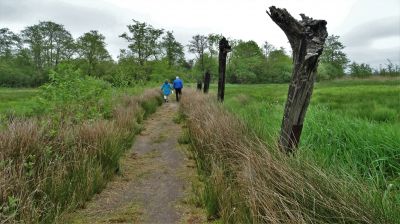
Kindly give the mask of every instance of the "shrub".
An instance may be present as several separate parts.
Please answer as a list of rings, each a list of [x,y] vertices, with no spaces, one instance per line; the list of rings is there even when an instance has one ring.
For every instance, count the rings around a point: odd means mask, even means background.
[[[40,113],[49,114],[57,120],[62,120],[66,118],[72,118],[75,122],[87,119],[92,119],[110,116],[111,109],[110,102],[111,87],[109,83],[92,77],[82,75],[79,70],[75,70],[69,65],[65,65],[50,73],[50,82],[40,88],[39,98],[38,99],[39,105],[36,109]]]

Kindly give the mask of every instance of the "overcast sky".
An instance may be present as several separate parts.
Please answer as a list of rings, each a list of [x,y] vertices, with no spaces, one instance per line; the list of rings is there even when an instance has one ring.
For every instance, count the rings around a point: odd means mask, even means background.
[[[368,63],[375,67],[387,63],[386,59],[390,59],[393,63],[400,64],[400,0],[248,0],[122,0],[0,0],[0,28],[5,27],[17,32],[29,25],[36,24],[40,21],[50,20],[64,25],[67,30],[76,38],[91,30],[98,30],[106,36],[107,48],[115,59],[119,53],[119,49],[127,48],[127,44],[119,35],[127,31],[126,25],[132,23],[132,18],[150,24],[155,27],[173,31],[178,41],[186,45],[193,35],[200,34],[218,33],[230,38],[248,40],[254,40],[261,45],[266,40],[277,47],[281,46],[290,49],[287,39],[282,31],[272,21],[265,12],[270,5],[285,8],[296,18],[300,18],[298,14],[303,13],[313,18],[326,20],[329,34],[339,35],[346,47],[345,51],[352,61]]]

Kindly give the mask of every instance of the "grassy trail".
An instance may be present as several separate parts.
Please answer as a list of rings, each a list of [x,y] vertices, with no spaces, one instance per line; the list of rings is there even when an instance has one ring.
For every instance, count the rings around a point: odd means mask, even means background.
[[[160,109],[146,120],[144,124],[145,129],[135,140],[134,144],[122,159],[120,169],[120,174],[98,195],[90,202],[86,208],[67,217],[67,223],[189,223],[203,223],[205,219],[200,210],[193,207],[188,202],[191,192],[189,180],[195,176],[194,161],[186,159],[184,145],[178,145],[178,139],[182,133],[182,127],[172,121],[178,110],[178,104],[174,102],[162,105]]]

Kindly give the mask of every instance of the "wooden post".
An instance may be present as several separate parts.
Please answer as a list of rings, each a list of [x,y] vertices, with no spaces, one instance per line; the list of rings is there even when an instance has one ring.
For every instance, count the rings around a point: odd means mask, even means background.
[[[226,61],[227,53],[231,51],[231,47],[225,37],[224,37],[220,40],[219,45],[219,72],[218,91],[218,100],[221,102],[225,101],[224,100],[225,80],[226,65]]]
[[[207,70],[204,77],[204,87],[203,89],[204,93],[208,93],[210,81],[211,79],[211,75],[209,71]]]
[[[281,131],[279,141],[281,148],[287,152],[293,152],[298,146],[303,126],[303,123],[312,93],[318,65],[319,57],[322,53],[325,40],[328,34],[326,27],[327,22],[324,20],[315,20],[300,13],[302,20],[298,21],[289,14],[286,9],[279,9],[272,5],[267,13],[271,18],[284,32],[289,40],[293,53],[293,61],[294,67],[292,73],[292,79],[290,84],[281,127]]]
[[[201,80],[198,80],[197,83],[197,90],[200,91],[202,90],[202,84]]]

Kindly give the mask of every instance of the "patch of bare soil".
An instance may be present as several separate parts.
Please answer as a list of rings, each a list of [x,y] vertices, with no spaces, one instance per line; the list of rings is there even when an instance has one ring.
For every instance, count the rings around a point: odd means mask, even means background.
[[[178,139],[182,134],[182,128],[180,124],[176,124],[173,120],[177,113],[179,105],[172,101],[161,106],[156,113],[150,116],[144,123],[144,129],[141,134],[137,136],[131,150],[122,158],[120,170],[121,174],[114,178],[100,194],[96,195],[86,208],[71,215],[68,223],[161,223],[165,224],[174,223],[204,223],[206,219],[201,210],[190,204],[192,181],[195,174],[193,161],[188,159],[185,155],[185,146],[179,145]]]

